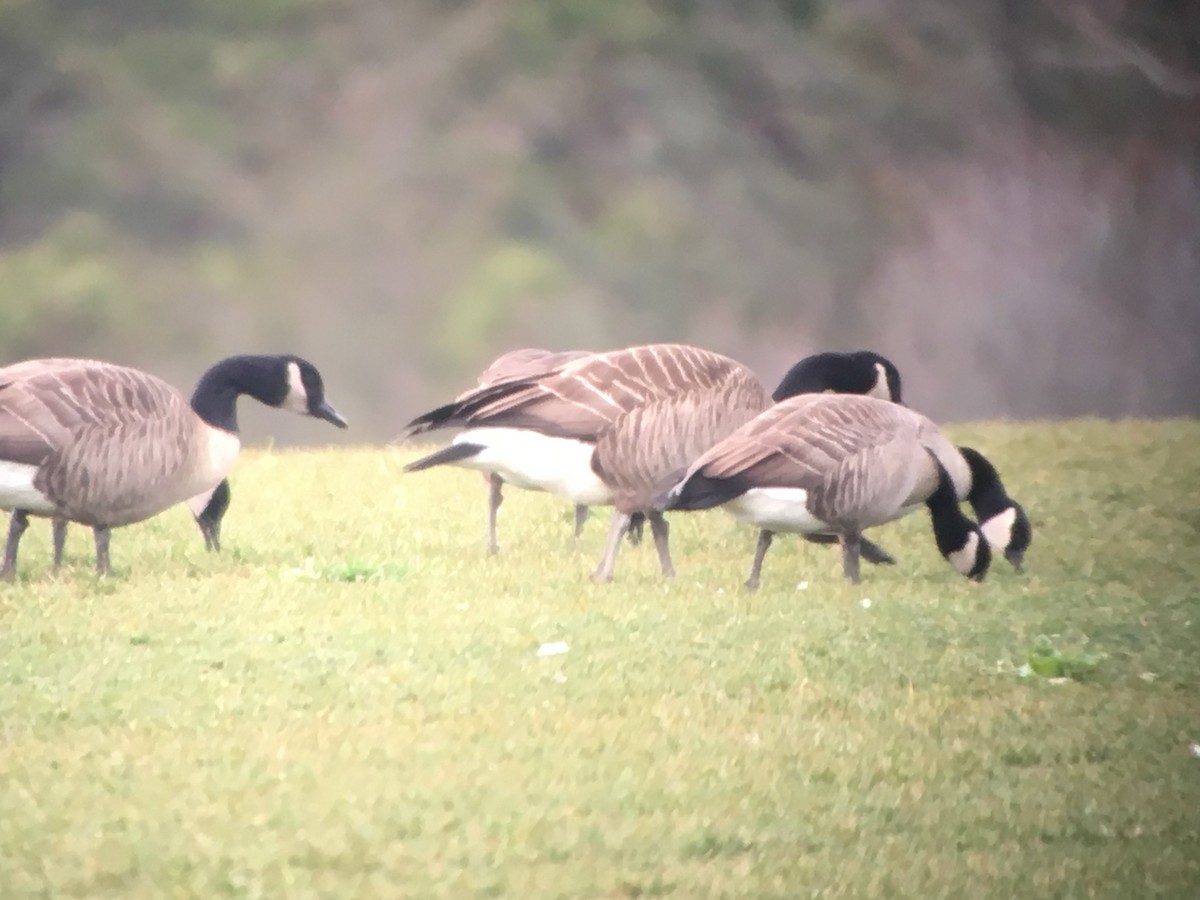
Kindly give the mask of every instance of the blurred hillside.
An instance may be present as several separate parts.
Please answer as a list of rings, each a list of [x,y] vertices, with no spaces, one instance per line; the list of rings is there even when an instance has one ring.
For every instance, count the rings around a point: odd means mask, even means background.
[[[463,387],[495,354],[519,345],[604,348],[653,340],[688,340],[736,355],[772,382],[805,352],[870,346],[897,360],[914,405],[943,417],[1200,414],[1200,5],[1188,0],[659,0],[406,0],[0,0],[0,361],[45,354],[97,355],[148,367],[187,388],[216,357],[249,350],[301,352],[320,366],[357,442],[389,437],[406,418]],[[336,437],[285,417],[246,413],[247,434],[317,442]]]

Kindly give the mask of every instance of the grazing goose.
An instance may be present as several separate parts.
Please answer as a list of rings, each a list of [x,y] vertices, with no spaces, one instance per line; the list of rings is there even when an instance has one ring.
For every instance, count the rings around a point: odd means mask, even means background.
[[[787,372],[772,395],[773,401],[777,402],[797,394],[828,392],[866,395],[901,403],[901,379],[897,367],[888,359],[871,351],[825,352],[808,356],[797,363]]]
[[[230,501],[230,488],[227,480],[223,480],[218,486],[186,501],[205,540],[206,550],[220,551],[220,526]],[[0,385],[19,379],[78,365],[80,360],[68,358],[45,358],[24,361],[0,368]],[[58,573],[63,560],[68,520],[60,516],[53,516],[52,521],[53,549],[53,572]],[[109,365],[99,361],[87,360],[92,365]],[[12,518],[20,516],[20,512],[13,512]]]
[[[240,451],[235,401],[245,393],[267,404],[324,419],[342,428],[347,424],[324,399],[324,386],[316,368],[296,356],[236,356],[215,364],[199,380],[190,402],[165,382],[141,370],[81,359],[37,374],[0,383],[0,508],[14,510],[0,578],[14,577],[17,549],[30,514],[79,522],[94,528],[98,574],[109,574],[109,529],[141,521],[191,497],[194,515],[201,497],[210,493],[199,513],[219,522],[222,483]],[[218,506],[207,510],[214,497]]]
[[[862,530],[902,517],[924,504],[929,508],[938,550],[963,576],[982,581],[990,562],[991,551],[978,526],[961,513],[949,470],[943,461],[959,454],[933,422],[906,407],[871,397],[836,394],[807,394],[787,399],[768,409],[697,458],[681,482],[668,494],[665,509],[697,510],[723,506],[739,519],[762,529],[746,588],[758,588],[763,559],[776,532],[837,534],[842,542],[844,575],[853,583],[858,583],[860,545]]]
[[[1021,570],[1022,560],[1032,538],[1031,524],[1023,508],[1007,494],[995,468],[982,454],[972,448],[958,447],[959,459],[948,457],[942,460],[951,476],[958,499],[970,503],[980,526],[993,549],[1001,551],[1017,571]],[[888,359],[870,350],[844,353],[826,352],[806,357],[790,369],[772,395],[776,402],[801,394],[827,392],[868,395],[901,404],[901,379],[897,367]],[[872,563],[894,563],[894,558],[876,544],[864,538],[861,542],[861,557]],[[835,543],[838,539],[836,535],[805,535],[807,540],[816,543]]]
[[[542,375],[513,379],[477,389],[451,403],[417,417],[405,428],[408,437],[449,426],[465,428],[449,446],[406,466],[408,472],[443,464],[453,464],[500,474],[505,481],[527,489],[548,491],[581,505],[613,505],[615,509],[604,555],[592,578],[611,582],[619,543],[636,513],[648,517],[663,573],[673,575],[666,519],[653,504],[704,450],[762,410],[768,402],[764,388],[749,368],[718,354],[685,345],[659,343],[592,355],[568,362]]]

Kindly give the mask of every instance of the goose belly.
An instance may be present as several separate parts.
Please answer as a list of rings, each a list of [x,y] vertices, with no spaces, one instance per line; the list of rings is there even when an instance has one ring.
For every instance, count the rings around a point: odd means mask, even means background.
[[[812,534],[833,532],[837,530],[811,513],[808,508],[808,494],[803,488],[753,488],[725,504],[724,508],[738,520],[770,531]]]
[[[34,487],[34,478],[38,471],[37,466],[0,460],[0,508],[10,510],[21,509],[40,515],[53,515],[56,507],[41,491]]]
[[[510,484],[524,489],[548,492],[566,498],[577,504],[606,505],[612,502],[613,492],[592,469],[591,462],[595,447],[593,443],[566,438],[548,436],[531,430],[508,428],[475,428],[464,431],[455,437],[453,444],[473,444],[482,448],[479,452],[455,464],[497,474]]]

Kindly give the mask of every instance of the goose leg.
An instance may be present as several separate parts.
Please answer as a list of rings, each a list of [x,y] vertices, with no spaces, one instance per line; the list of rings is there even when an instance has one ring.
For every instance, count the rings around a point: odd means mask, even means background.
[[[891,565],[895,564],[895,559],[888,553],[876,544],[865,538],[860,538],[861,557],[873,564],[884,564]],[[833,544],[841,542],[837,534],[810,534],[804,536],[805,540],[818,544]]]
[[[64,554],[65,543],[67,528],[67,520],[57,516],[52,519],[53,551],[53,571],[56,575],[61,566]]]
[[[96,572],[99,577],[106,577],[111,574],[109,554],[109,544],[111,532],[110,527],[98,526],[93,528],[96,553]]]
[[[843,569],[845,577],[853,584],[860,584],[860,566],[859,562],[861,551],[861,537],[857,532],[843,534],[841,538],[843,554]]]
[[[615,562],[621,539],[622,539],[629,527],[631,517],[627,514],[614,510],[611,521],[605,552],[599,565],[591,577],[593,581],[599,583],[611,582],[615,566]]]
[[[580,539],[584,525],[589,515],[589,507],[580,503],[575,506],[575,523],[574,538],[577,542]]]
[[[492,472],[488,477],[489,489],[489,499],[487,537],[487,547],[489,554],[495,554],[499,552],[499,547],[497,537],[497,516],[500,505],[503,501],[502,492],[503,478]]]
[[[773,532],[764,529],[760,531],[751,570],[744,586],[748,591],[756,591],[760,584],[761,570],[764,558],[773,540]]]
[[[3,563],[0,567],[0,581],[10,581],[14,579],[16,574],[16,556],[21,537],[28,526],[28,512],[19,509],[13,511],[11,516]]]
[[[675,574],[669,551],[669,525],[661,512],[653,511],[648,514],[652,534],[659,559],[663,575],[672,578]]]
[[[634,513],[631,518],[631,523],[627,535],[628,540],[631,546],[635,546],[639,545],[643,536],[643,529],[645,521],[645,516],[641,513]]]

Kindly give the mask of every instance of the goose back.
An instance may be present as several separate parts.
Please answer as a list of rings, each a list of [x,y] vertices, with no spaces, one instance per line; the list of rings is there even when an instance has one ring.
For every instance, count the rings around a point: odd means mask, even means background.
[[[767,393],[752,371],[734,360],[699,348],[676,344],[659,344],[588,355],[567,362],[542,375],[513,379],[480,388],[409,423],[407,431],[411,436],[442,427],[522,429],[596,445],[590,466],[614,491],[613,502],[623,513],[651,507],[652,500],[683,473],[693,458],[767,406]]]

